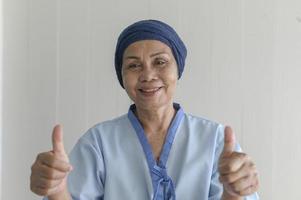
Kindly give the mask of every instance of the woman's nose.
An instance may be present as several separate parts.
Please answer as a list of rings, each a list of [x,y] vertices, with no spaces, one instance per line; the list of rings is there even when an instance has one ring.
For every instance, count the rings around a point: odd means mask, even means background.
[[[144,82],[153,81],[151,80],[156,80],[158,78],[157,73],[157,71],[150,65],[152,64],[144,64],[139,78],[139,81]]]

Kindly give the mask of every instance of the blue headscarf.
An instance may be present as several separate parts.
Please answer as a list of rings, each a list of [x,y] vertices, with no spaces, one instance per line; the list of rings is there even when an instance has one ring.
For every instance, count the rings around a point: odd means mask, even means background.
[[[167,24],[157,20],[143,20],[135,23],[129,26],[123,30],[118,39],[116,47],[115,56],[115,67],[116,73],[120,84],[124,89],[122,78],[122,72],[121,74],[122,66],[122,61],[124,52],[127,47],[133,43],[142,40],[156,40],[160,41],[164,43],[171,48],[174,57],[177,63],[178,69],[178,78],[180,78],[184,69],[185,61],[187,53],[186,47],[181,39],[172,27]]]

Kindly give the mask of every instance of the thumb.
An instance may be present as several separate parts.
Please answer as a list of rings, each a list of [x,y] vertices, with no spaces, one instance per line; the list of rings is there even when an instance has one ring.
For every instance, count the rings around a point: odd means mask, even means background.
[[[231,127],[230,126],[226,126],[224,132],[224,146],[223,150],[222,155],[226,156],[230,156],[234,150],[235,146],[235,136],[233,132]]]
[[[63,131],[61,125],[56,125],[53,130],[52,137],[52,144],[54,153],[60,153],[65,154],[65,151],[63,141]]]

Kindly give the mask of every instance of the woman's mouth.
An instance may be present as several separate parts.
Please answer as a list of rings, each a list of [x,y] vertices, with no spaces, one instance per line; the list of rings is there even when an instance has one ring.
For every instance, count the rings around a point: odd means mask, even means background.
[[[142,88],[138,90],[145,96],[152,96],[156,94],[162,87],[158,87],[154,88]]]

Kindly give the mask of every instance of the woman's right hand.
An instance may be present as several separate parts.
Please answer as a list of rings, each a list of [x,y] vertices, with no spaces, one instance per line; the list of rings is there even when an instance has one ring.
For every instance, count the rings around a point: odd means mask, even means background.
[[[56,125],[53,130],[52,136],[52,140],[53,150],[46,152],[40,153],[37,157],[31,168],[30,187],[33,192],[39,195],[44,196],[48,196],[49,199],[63,199],[68,196],[67,183],[67,177],[68,173],[72,170],[72,166],[69,164],[69,160],[64,148],[63,141],[62,129],[60,125]]]

